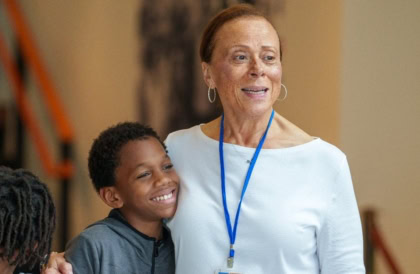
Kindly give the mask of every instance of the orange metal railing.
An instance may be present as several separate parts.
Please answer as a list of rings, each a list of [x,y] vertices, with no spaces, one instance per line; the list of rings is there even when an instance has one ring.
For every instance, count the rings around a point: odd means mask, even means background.
[[[49,111],[57,131],[61,140],[65,141],[69,141],[73,139],[73,131],[68,118],[65,114],[61,103],[57,95],[58,94],[42,62],[37,50],[33,39],[16,1],[14,0],[2,0],[10,17],[12,25],[22,48],[25,59],[33,71]]]
[[[24,85],[19,72],[14,62],[9,53],[3,38],[0,36],[0,60],[11,83],[14,96],[20,115],[38,154],[43,167],[48,175],[61,180],[60,188],[61,192],[60,203],[61,201],[61,212],[59,216],[61,229],[61,246],[63,249],[67,240],[68,222],[69,182],[73,175],[74,171],[72,157],[72,149],[74,138],[73,130],[69,120],[59,99],[57,91],[45,68],[23,16],[16,0],[0,0],[0,4],[3,4],[7,13],[23,54],[24,59],[30,70],[33,74],[52,122],[60,143],[61,159],[55,160],[49,148],[48,144],[31,107],[30,102],[25,92]]]
[[[7,76],[10,81],[11,81],[13,94],[20,114],[24,124],[29,133],[30,136],[40,157],[43,167],[48,175],[58,178],[65,177],[71,177],[73,170],[70,162],[58,163],[53,160],[52,154],[49,150],[46,140],[35,118],[34,112],[32,110],[31,105],[24,91],[24,87],[17,71],[16,65],[11,59],[4,42],[4,40],[0,33],[0,58]]]

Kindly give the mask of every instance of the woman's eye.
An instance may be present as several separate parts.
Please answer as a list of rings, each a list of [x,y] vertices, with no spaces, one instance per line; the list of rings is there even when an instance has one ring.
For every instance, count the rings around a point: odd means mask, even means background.
[[[247,59],[246,55],[241,55],[243,54],[239,55],[235,55],[234,58],[235,60],[239,61],[243,61]]]
[[[263,58],[267,61],[274,61],[275,60],[275,56],[268,55]]]

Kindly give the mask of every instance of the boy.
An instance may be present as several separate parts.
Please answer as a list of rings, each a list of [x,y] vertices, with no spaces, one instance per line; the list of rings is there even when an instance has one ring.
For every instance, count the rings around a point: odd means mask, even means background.
[[[30,172],[22,169],[15,170],[2,166],[0,168],[0,273],[5,274],[14,273],[16,266],[39,271],[39,263],[47,257],[50,252],[53,232],[55,227],[55,207],[51,196],[47,186],[40,181],[37,177]]]
[[[151,128],[132,122],[125,122],[109,128],[100,134],[91,147],[88,161],[89,173],[94,186],[100,197],[107,205],[113,208],[108,217],[91,225],[69,243],[65,255],[66,260],[72,264],[73,273],[146,273],[165,274],[174,273],[174,250],[169,231],[163,226],[162,219],[172,217],[176,211],[176,207],[179,179],[167,154],[165,146],[155,132]]]

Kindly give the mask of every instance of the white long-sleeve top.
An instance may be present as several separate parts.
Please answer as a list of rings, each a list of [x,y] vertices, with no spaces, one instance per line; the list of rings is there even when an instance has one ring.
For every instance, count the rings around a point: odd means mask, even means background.
[[[303,273],[326,273],[330,274],[347,273],[365,273],[363,261],[363,240],[359,214],[346,157],[339,149],[318,138],[308,143],[289,148],[275,149],[262,149],[256,164],[242,203],[236,239],[234,267],[235,271],[248,274]],[[181,187],[176,215],[168,223],[175,246],[176,262],[176,274],[213,274],[218,269],[226,267],[230,243],[226,225],[222,201],[218,142],[206,136],[201,130],[199,125],[189,129],[175,132],[169,135],[166,142],[170,156],[181,179]],[[232,225],[234,220],[244,181],[249,165],[246,160],[251,159],[256,149],[225,143],[224,150],[227,202]]]

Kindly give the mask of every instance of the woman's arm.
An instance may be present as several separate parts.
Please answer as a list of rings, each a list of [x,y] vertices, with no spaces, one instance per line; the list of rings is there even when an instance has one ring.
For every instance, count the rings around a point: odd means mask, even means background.
[[[42,270],[42,274],[73,274],[72,267],[72,265],[65,260],[64,256],[64,252],[60,253],[54,252],[52,252],[49,259],[47,264]]]
[[[350,172],[346,158],[344,158],[342,162],[334,183],[332,197],[328,211],[321,229],[317,235],[317,251],[319,258],[320,267],[323,274],[345,273],[365,273],[363,258],[363,238],[359,212],[353,188]]]

